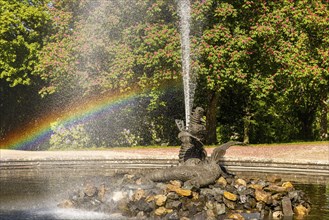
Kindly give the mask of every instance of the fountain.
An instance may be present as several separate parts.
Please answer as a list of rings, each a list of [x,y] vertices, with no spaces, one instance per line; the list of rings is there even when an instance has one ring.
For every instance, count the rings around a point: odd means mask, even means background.
[[[262,219],[270,214],[273,218],[292,217],[293,215],[304,216],[310,212],[311,207],[309,198],[303,191],[295,189],[291,181],[283,181],[279,176],[270,176],[265,180],[251,177],[242,178],[229,173],[220,167],[221,160],[230,146],[244,143],[234,142],[228,142],[214,149],[210,157],[207,157],[201,141],[204,128],[201,121],[203,109],[198,106],[191,115],[190,130],[180,130],[179,136],[183,142],[179,156],[181,165],[144,173],[142,169],[140,173],[125,176],[115,184],[94,184],[86,183],[82,189],[74,190],[68,199],[62,201],[58,206],[64,208],[76,208],[90,211],[95,210],[108,213],[119,213],[128,218],[140,218],[179,219],[183,218],[196,219],[216,219],[223,217],[234,219]]]
[[[193,106],[193,100],[195,89],[195,85],[194,78],[191,73],[190,60],[190,19],[191,15],[190,0],[180,0],[178,4],[178,8],[180,17],[181,42],[182,64],[183,83],[184,89],[185,112],[186,122],[186,127],[188,128],[190,120],[191,111]]]
[[[192,113],[193,97],[195,84],[194,79],[190,72],[190,44],[189,39],[190,1],[183,0],[179,1],[179,13],[181,17],[181,29],[183,82],[184,86],[186,125],[181,120],[177,121],[180,130],[179,137],[182,142],[182,147],[179,155],[180,165],[171,168],[153,172],[143,169],[123,175],[108,175],[104,178],[100,178],[104,173],[105,162],[100,159],[96,165],[98,172],[92,169],[93,175],[77,172],[78,168],[86,173],[84,165],[75,167],[67,161],[61,161],[64,165],[58,170],[51,172],[47,169],[47,174],[42,173],[41,169],[32,175],[24,178],[5,179],[0,183],[3,190],[0,197],[6,204],[1,204],[0,217],[4,219],[13,219],[13,216],[34,219],[59,219],[63,218],[78,219],[99,219],[154,218],[177,219],[184,217],[201,219],[226,217],[236,219],[242,216],[246,219],[260,219],[267,213],[276,212],[276,216],[285,215],[292,220],[293,208],[302,212],[309,212],[310,206],[309,200],[302,191],[296,190],[292,183],[277,177],[270,177],[266,179],[238,177],[226,172],[218,166],[227,149],[234,144],[241,144],[230,142],[216,148],[211,157],[207,158],[202,141],[205,130],[202,119],[203,108],[196,108]],[[11,197],[15,192],[16,200],[22,200],[21,206],[31,204],[19,213],[1,212],[4,209],[11,210]],[[32,191],[40,202],[32,205],[28,195],[32,187],[36,187]],[[96,179],[93,183],[84,180],[90,177]],[[68,195],[62,193],[63,186],[67,187]],[[44,211],[44,207],[51,208],[52,212]],[[58,202],[61,198],[58,207],[54,206],[54,201]],[[77,175],[77,179],[71,180],[70,177]],[[23,165],[22,172],[27,172]],[[36,181],[35,176],[42,177]],[[17,189],[21,193],[17,197]],[[34,212],[30,215],[30,208]],[[238,214],[236,210],[243,211]],[[26,184],[29,188],[24,188]]]

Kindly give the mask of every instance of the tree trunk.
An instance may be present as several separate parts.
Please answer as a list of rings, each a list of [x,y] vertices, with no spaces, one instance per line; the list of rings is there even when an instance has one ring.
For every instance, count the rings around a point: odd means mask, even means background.
[[[301,116],[300,114],[300,119],[302,126],[300,134],[300,138],[303,140],[308,141],[313,139],[313,128],[312,130],[313,123],[315,119],[315,114],[312,110],[312,112],[302,114]]]
[[[206,143],[209,144],[216,144],[217,142],[217,134],[216,130],[217,126],[217,116],[218,108],[219,96],[219,92],[215,91],[211,91],[213,92],[209,92],[208,99],[208,107],[206,111],[206,129],[207,133],[206,138]]]
[[[245,144],[249,144],[250,138],[249,139],[251,121],[252,115],[250,111],[250,107],[249,103],[251,102],[249,96],[248,103],[244,109],[245,115],[243,118],[243,124],[244,128],[243,135],[243,143]]]
[[[243,120],[244,122],[244,132],[243,143],[245,144],[249,144],[249,135],[250,131],[251,117],[248,113],[244,118]]]
[[[328,137],[328,110],[329,106],[328,105],[324,100],[321,104],[320,127],[320,139],[322,140],[326,140]]]

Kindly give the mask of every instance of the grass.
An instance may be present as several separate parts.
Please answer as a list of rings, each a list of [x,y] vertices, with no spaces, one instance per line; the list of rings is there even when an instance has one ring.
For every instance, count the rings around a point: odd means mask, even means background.
[[[329,147],[329,141],[300,141],[298,142],[279,143],[268,143],[254,144],[250,144],[247,146],[258,147],[264,147],[268,146],[270,147],[277,146],[298,145],[302,146],[309,145],[328,145]],[[209,146],[204,146],[210,148],[218,146],[219,145],[207,145]]]
[[[274,146],[278,145],[279,146],[296,145],[302,145],[300,146],[309,145],[328,145],[329,147],[329,141],[311,141],[307,142],[303,141],[299,141],[299,142],[280,143],[261,144],[249,144],[252,146],[256,146],[254,147],[261,146]]]
[[[167,146],[153,145],[151,146],[136,146],[130,147],[132,146],[122,147],[90,147],[75,149],[66,148],[64,149],[50,149],[47,151],[75,151],[73,150],[82,151],[99,151],[116,150],[125,150],[132,149],[136,150],[141,149],[157,149],[174,148],[178,148],[181,146]]]
[[[150,145],[152,146],[147,146],[119,147],[95,147],[76,149],[59,149],[57,150],[66,151],[78,150],[85,151],[98,151],[117,150],[126,150],[131,149],[135,150],[146,149],[159,149],[174,148],[178,148],[181,146],[168,146],[154,145]],[[264,147],[268,146],[269,147],[278,146],[297,145],[303,146],[306,145],[328,145],[329,147],[329,141],[311,141],[309,142],[298,142],[280,143],[260,144],[251,144],[248,146],[259,147]],[[206,145],[205,148],[213,148],[218,146],[220,145]],[[49,151],[53,151],[55,150],[51,150]]]

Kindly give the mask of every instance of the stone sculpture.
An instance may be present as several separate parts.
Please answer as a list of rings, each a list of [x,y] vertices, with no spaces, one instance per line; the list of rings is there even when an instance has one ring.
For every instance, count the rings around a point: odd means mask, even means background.
[[[206,158],[207,154],[203,147],[203,143],[206,131],[204,123],[202,119],[204,111],[201,107],[197,107],[192,113],[190,117],[190,123],[187,129],[184,126],[184,122],[181,120],[176,120],[177,127],[180,131],[178,137],[182,143],[181,148],[179,154],[179,162],[182,163],[189,159],[196,158],[202,160]]]
[[[197,188],[211,184],[223,174],[223,171],[219,165],[219,161],[225,154],[227,149],[233,145],[244,144],[240,142],[229,142],[219,146],[212,153],[211,157],[207,158],[207,154],[204,148],[203,139],[204,141],[205,131],[204,121],[202,119],[204,110],[200,107],[197,107],[192,113],[189,127],[185,128],[183,120],[176,120],[176,123],[180,131],[178,138],[182,141],[179,157],[180,166],[174,167],[168,169],[156,171],[147,175],[148,179],[159,182],[173,180],[178,180],[183,181],[186,187],[197,187]]]

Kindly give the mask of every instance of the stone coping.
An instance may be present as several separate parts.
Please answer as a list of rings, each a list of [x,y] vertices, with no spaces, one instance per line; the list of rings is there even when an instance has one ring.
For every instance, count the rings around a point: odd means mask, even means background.
[[[76,161],[83,160],[126,160],[130,159],[134,160],[138,159],[163,160],[177,160],[178,156],[179,148],[167,147],[162,148],[147,148],[137,149],[131,148],[123,149],[97,150],[59,151],[30,151],[10,150],[0,149],[0,162],[9,161],[59,161],[72,160]],[[268,147],[249,147],[234,146],[229,149],[223,159],[229,161],[251,161],[269,163],[297,163],[316,164],[329,165],[329,141],[327,145],[306,146]],[[211,155],[214,148],[207,148],[208,155]]]
[[[57,151],[38,151],[0,150],[0,171],[19,170],[42,170],[46,171],[60,169],[91,170],[100,167],[107,170],[114,169],[139,169],[160,168],[173,166],[178,164],[178,156],[179,148],[175,147],[165,147],[161,148],[127,148],[103,150]],[[275,172],[284,173],[329,176],[329,142],[324,142],[320,144],[309,144],[295,145],[291,144],[283,145],[255,146],[232,146],[223,158],[221,164],[226,167],[229,171],[236,172],[242,171],[261,172]],[[206,148],[209,156],[215,148]]]

